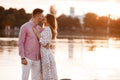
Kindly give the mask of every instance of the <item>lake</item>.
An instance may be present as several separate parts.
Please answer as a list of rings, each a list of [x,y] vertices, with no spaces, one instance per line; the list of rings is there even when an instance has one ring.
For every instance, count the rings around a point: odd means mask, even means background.
[[[83,39],[58,39],[54,42],[53,42],[51,47],[53,51],[53,55],[55,59],[57,68],[58,76],[59,80],[64,78],[68,78],[72,80],[120,80],[120,40],[115,38],[112,38],[108,40],[101,40]],[[20,58],[18,54],[18,46],[14,46],[10,45],[8,46],[0,45],[0,80],[21,80],[21,69]],[[15,38],[0,38],[0,40],[7,41],[13,40],[17,41],[19,39]]]

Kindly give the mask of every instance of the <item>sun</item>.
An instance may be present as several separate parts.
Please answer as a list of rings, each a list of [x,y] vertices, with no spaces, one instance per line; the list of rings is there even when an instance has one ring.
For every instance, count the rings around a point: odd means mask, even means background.
[[[119,12],[118,7],[120,7],[120,4],[114,1],[114,0],[110,0],[108,1],[95,4],[98,5],[95,9],[96,13],[101,16],[104,15],[104,16],[108,16],[110,13],[111,17],[111,18],[115,18],[120,17],[120,10]]]
[[[83,15],[89,12],[91,12],[95,13],[99,16],[108,16],[110,13],[111,17],[110,15],[111,18],[116,18],[120,17],[120,11],[117,9],[120,7],[120,3],[119,3],[114,0],[109,0],[105,1],[82,1],[84,2],[80,1],[75,1],[75,4],[73,0],[73,2],[71,2],[71,5],[69,1],[70,6],[73,6],[75,9],[75,14],[78,15],[82,15],[83,13]]]

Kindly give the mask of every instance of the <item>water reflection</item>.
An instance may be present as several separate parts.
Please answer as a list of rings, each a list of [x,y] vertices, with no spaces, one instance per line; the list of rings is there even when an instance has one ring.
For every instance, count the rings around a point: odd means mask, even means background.
[[[85,39],[87,40],[75,39],[59,39],[53,42],[51,47],[54,53],[53,55],[54,55],[56,62],[58,72],[58,76],[60,80],[64,79],[79,80],[120,80],[120,63],[119,65],[120,59],[120,40],[112,39],[109,40],[109,47],[106,46],[108,46],[106,42],[106,40],[93,40]],[[21,80],[21,70],[20,59],[18,53],[18,46],[6,46],[0,45],[0,80]]]
[[[73,43],[74,45],[73,39],[68,39],[68,44],[69,42],[68,47],[68,56],[69,58],[73,58],[73,51],[74,47]]]
[[[1,45],[0,47],[0,53],[4,52],[3,51],[3,47]]]
[[[6,51],[9,53],[13,53],[13,51],[15,48],[15,46],[0,46],[0,54],[3,54],[5,50]]]

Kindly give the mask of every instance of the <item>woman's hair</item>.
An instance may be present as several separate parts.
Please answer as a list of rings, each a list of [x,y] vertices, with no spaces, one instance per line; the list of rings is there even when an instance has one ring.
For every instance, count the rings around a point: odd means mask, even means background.
[[[54,15],[50,14],[47,14],[46,17],[48,23],[49,23],[51,31],[52,31],[52,39],[55,39],[57,34],[57,21]]]
[[[33,16],[37,15],[38,14],[43,13],[43,10],[38,8],[37,8],[33,10],[32,15]]]

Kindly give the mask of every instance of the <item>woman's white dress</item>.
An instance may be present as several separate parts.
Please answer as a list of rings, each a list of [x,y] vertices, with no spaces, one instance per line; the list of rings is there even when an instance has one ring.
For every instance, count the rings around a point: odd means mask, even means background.
[[[42,72],[42,76],[43,80],[58,80],[56,66],[56,65],[53,55],[53,51],[52,53],[51,49],[47,49],[42,46],[46,45],[48,42],[50,45],[52,38],[52,33],[50,27],[46,27],[40,34],[40,42],[41,46],[40,50],[41,56]]]

